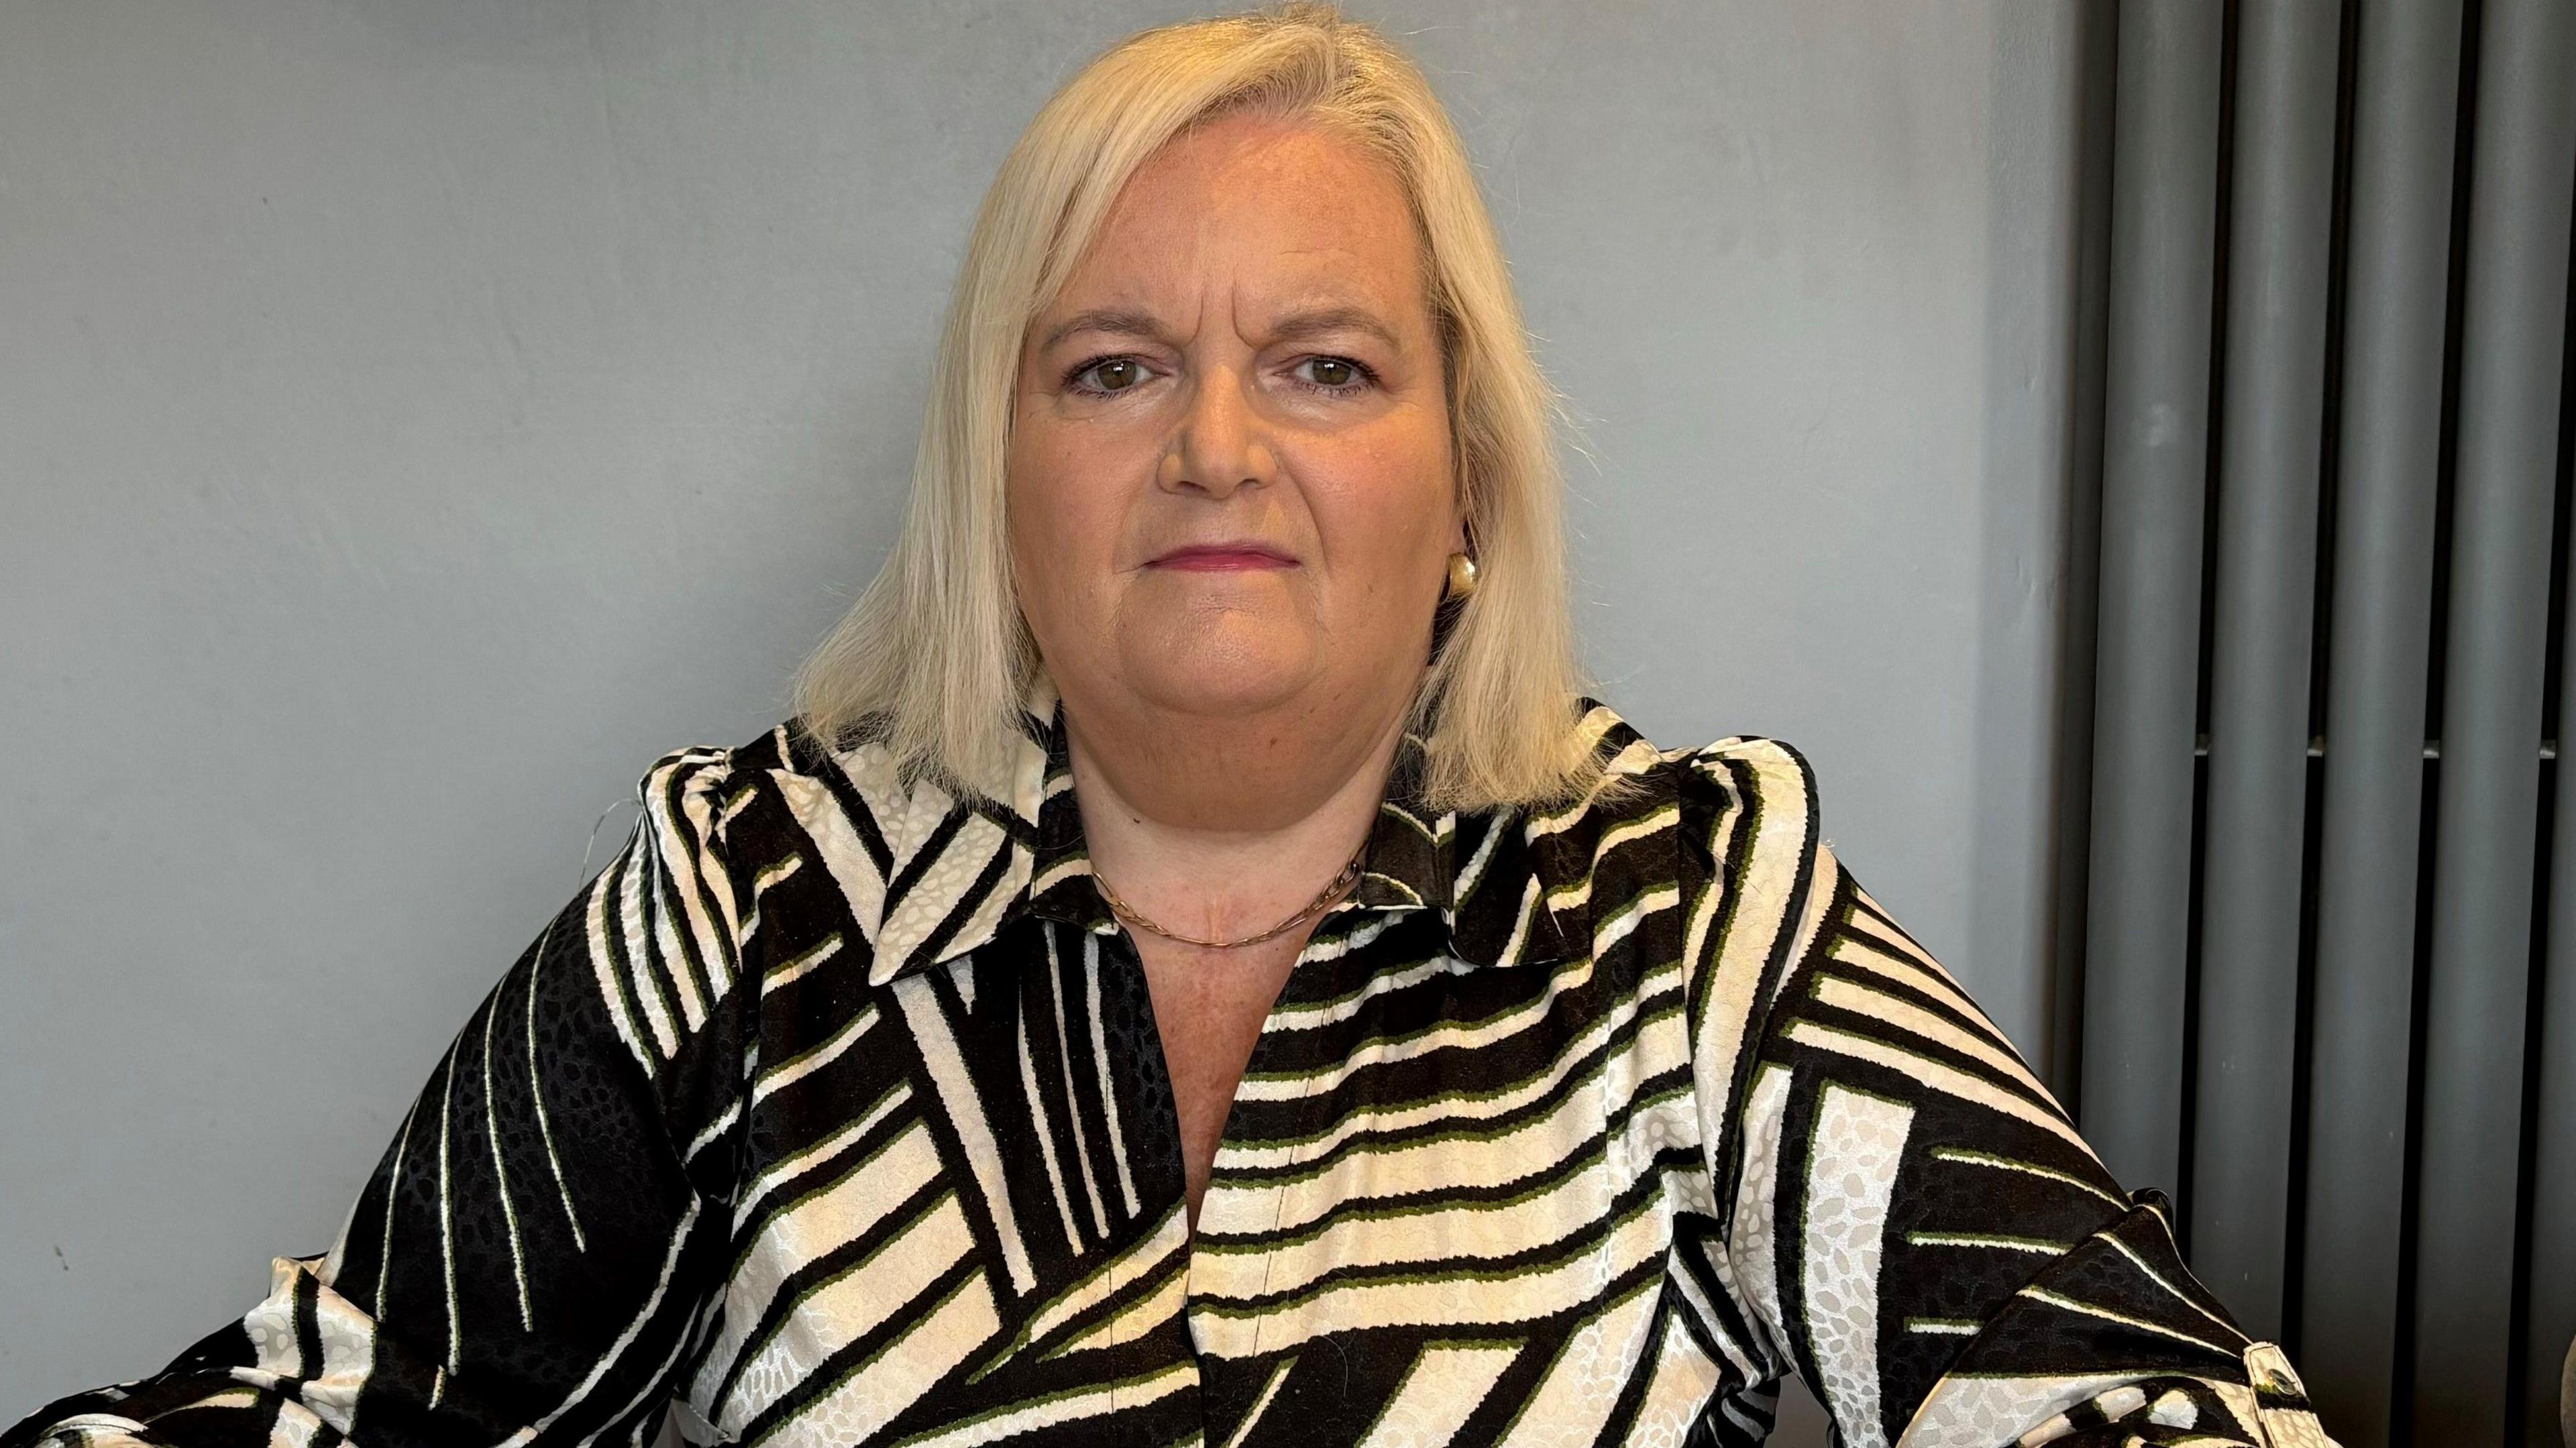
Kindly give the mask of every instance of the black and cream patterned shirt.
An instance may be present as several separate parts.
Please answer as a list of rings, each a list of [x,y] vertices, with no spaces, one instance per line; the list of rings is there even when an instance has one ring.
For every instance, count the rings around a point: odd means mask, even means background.
[[[2161,1198],[2124,1196],[2008,1041],[1822,845],[1810,771],[1788,746],[1751,737],[1662,751],[1589,699],[1579,724],[1611,771],[1639,776],[1632,800],[1555,812],[1430,813],[1419,803],[1419,741],[1404,742],[1354,891],[1320,920],[1263,1027],[1227,1122],[1195,1235],[1186,1224],[1177,1119],[1138,954],[1090,878],[1058,701],[1041,675],[1012,777],[962,798],[900,781],[877,745],[832,755],[786,725],[743,747],[677,750],[642,777],[636,829],[465,1022],[325,1257],[278,1260],[270,1297],[151,1378],[62,1400],[11,1430],[3,1445],[543,1448],[648,1443],[670,1415],[691,1442],[755,1445],[1540,1445],[1757,1443],[1786,1373],[1806,1379],[1852,1445],[2318,1444],[2324,1441],[2279,1351],[2247,1340],[2180,1262]]]

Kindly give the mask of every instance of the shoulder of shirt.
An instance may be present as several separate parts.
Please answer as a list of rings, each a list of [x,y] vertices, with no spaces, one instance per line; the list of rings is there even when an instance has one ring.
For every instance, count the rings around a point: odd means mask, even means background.
[[[1595,737],[1594,749],[1606,776],[1634,775],[1650,787],[1588,808],[1614,821],[1639,809],[1654,810],[1677,794],[1685,801],[1709,801],[1712,791],[1733,804],[1811,802],[1815,793],[1814,775],[1804,755],[1786,740],[1749,734],[1728,735],[1697,746],[1657,747],[1611,707],[1587,696],[1584,728]]]
[[[1756,735],[1729,735],[1704,744],[1660,750],[1656,770],[1669,772],[1672,782],[1651,792],[1647,808],[1660,808],[1668,798],[1676,809],[1675,828],[1706,846],[1721,834],[1736,834],[1735,817],[1747,817],[1754,833],[1774,843],[1745,857],[1756,868],[1805,869],[1801,863],[1829,850],[1820,836],[1821,809],[1815,772],[1803,753],[1785,740]]]
[[[1765,798],[1792,796],[1812,802],[1817,792],[1814,773],[1804,754],[1785,740],[1761,736],[1735,734],[1702,745],[1662,751],[1662,757],[1688,776],[1709,784]]]
[[[819,776],[844,771],[852,760],[836,758],[790,719],[775,724],[758,735],[737,744],[695,743],[674,747],[649,763],[638,784],[658,777],[705,772],[710,783],[727,777],[748,782],[768,772]]]
[[[651,763],[636,783],[637,797],[649,810],[660,798],[674,807],[703,796],[713,802],[707,808],[688,803],[701,848],[719,850],[747,816],[810,821],[829,812],[874,839],[918,842],[958,805],[1008,828],[1011,805],[982,795],[954,796],[936,784],[905,779],[885,747],[872,743],[829,749],[791,717],[736,745],[694,744],[672,749]],[[761,810],[757,803],[764,794],[784,807],[775,813]]]
[[[719,851],[732,824],[751,802],[763,779],[773,771],[801,771],[822,756],[801,740],[791,743],[790,724],[781,724],[742,744],[693,743],[670,748],[647,764],[634,780],[634,800],[647,819],[684,829],[687,842],[699,852]]]
[[[1757,735],[1729,735],[1698,746],[1658,747],[1607,706],[1587,697],[1586,729],[1596,731],[1594,746],[1605,776],[1627,776],[1624,786],[1598,792],[1570,810],[1532,815],[1526,827],[1530,835],[1552,835],[1580,854],[1593,854],[1638,837],[1674,830],[1706,840],[1711,831],[1732,829],[1725,821],[1738,814],[1750,815],[1758,832],[1787,848],[1761,851],[1765,860],[1804,855],[1817,844],[1817,788],[1814,773],[1803,753],[1785,740]]]

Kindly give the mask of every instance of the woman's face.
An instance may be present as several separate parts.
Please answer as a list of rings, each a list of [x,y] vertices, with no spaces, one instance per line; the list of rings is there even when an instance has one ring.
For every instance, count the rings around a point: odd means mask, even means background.
[[[1131,178],[1060,296],[1032,322],[1021,356],[1008,475],[1009,533],[1023,610],[1067,702],[1095,700],[1114,712],[1213,716],[1333,710],[1357,727],[1380,726],[1409,699],[1424,665],[1449,553],[1463,547],[1440,354],[1411,215],[1395,175],[1355,146],[1311,127],[1240,115],[1219,120],[1170,143]]]

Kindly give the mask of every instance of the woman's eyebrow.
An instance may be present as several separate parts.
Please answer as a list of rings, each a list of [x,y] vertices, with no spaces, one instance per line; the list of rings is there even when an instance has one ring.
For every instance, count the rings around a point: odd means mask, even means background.
[[[1047,332],[1040,344],[1041,350],[1051,349],[1072,335],[1088,331],[1143,337],[1158,336],[1159,328],[1151,314],[1124,308],[1095,308],[1076,313]]]
[[[1392,329],[1366,308],[1354,304],[1314,308],[1289,314],[1273,325],[1272,335],[1275,340],[1294,341],[1338,331],[1358,331],[1372,336],[1392,351],[1401,351],[1402,347]]]

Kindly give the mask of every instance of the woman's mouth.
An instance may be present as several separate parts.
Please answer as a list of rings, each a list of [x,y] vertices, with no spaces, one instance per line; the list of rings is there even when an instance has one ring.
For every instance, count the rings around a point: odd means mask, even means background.
[[[1294,558],[1263,545],[1226,543],[1189,546],[1172,550],[1151,560],[1148,567],[1190,571],[1227,571],[1290,568],[1298,565]]]

